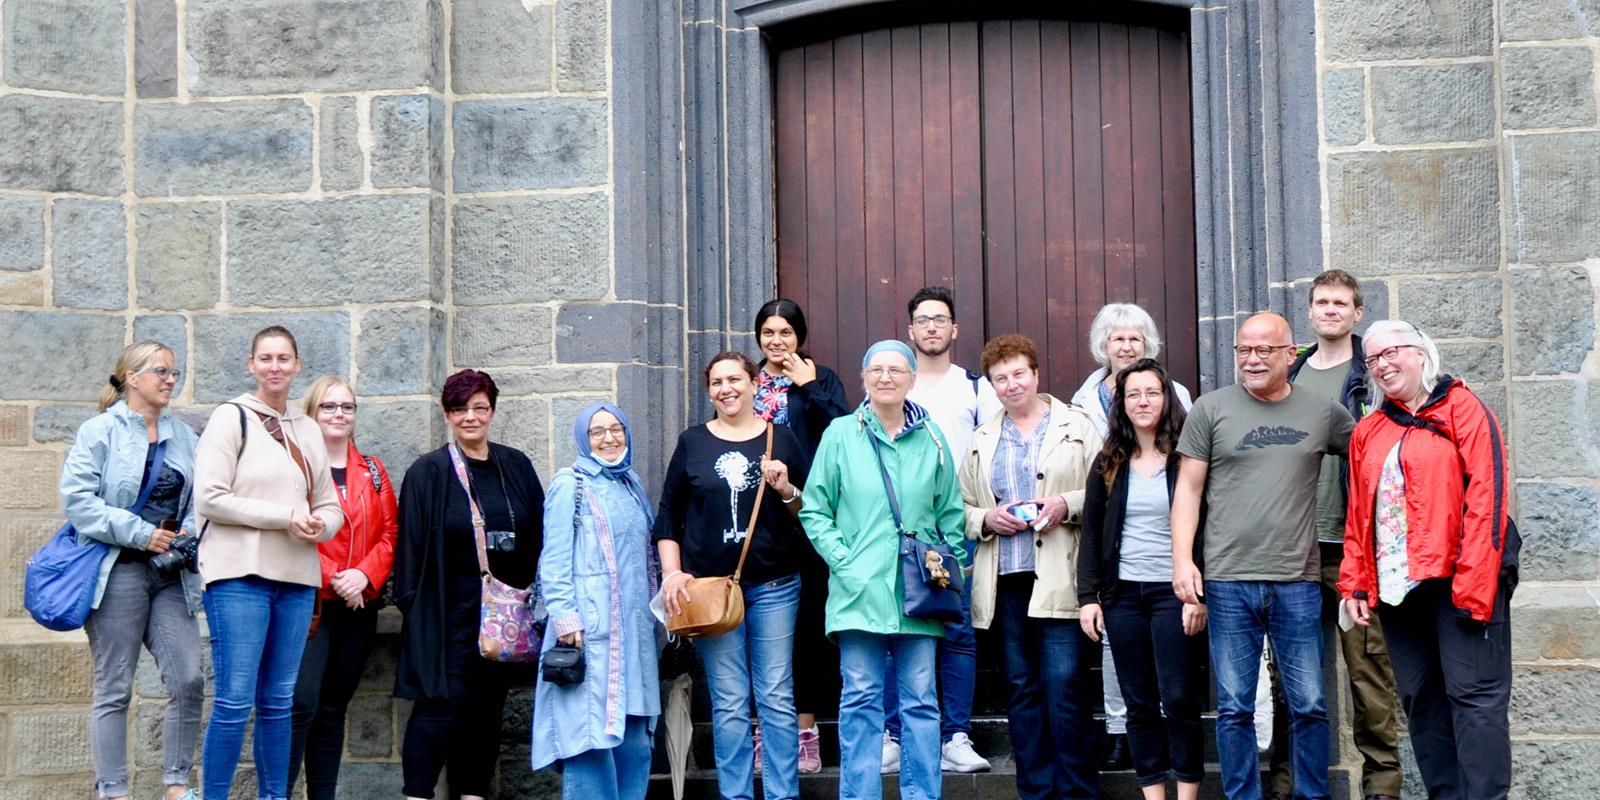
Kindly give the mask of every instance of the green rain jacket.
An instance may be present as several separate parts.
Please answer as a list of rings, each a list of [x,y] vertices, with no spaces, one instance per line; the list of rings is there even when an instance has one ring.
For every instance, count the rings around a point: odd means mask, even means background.
[[[943,435],[921,407],[907,401],[905,427],[892,441],[866,403],[849,415],[835,419],[824,432],[809,473],[799,518],[814,546],[830,569],[825,628],[830,636],[842,631],[943,636],[941,622],[904,617],[899,565],[899,541],[871,438],[876,437],[892,480],[907,530],[929,543],[943,540],[964,561],[967,557],[964,541],[964,508],[955,464]]]

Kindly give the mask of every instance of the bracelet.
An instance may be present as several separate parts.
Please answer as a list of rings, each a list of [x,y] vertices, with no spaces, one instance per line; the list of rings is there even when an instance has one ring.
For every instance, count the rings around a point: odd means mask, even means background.
[[[799,500],[802,494],[797,490],[791,498],[782,499],[783,504],[791,504]]]
[[[666,581],[679,574],[683,574],[681,569],[679,570],[674,570],[662,578],[662,583],[665,583]]]

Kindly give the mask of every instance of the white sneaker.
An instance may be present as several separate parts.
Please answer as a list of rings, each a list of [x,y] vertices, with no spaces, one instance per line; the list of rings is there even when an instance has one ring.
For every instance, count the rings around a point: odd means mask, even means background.
[[[900,771],[901,746],[886,731],[883,737],[881,774],[896,774]]]
[[[971,741],[966,733],[958,732],[941,747],[941,771],[964,773],[986,772],[992,768],[990,762],[976,753]]]

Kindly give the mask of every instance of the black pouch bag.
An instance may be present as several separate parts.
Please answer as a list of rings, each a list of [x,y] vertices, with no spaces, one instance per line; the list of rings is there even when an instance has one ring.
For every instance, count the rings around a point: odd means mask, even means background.
[[[583,649],[579,646],[558,643],[543,655],[541,661],[541,672],[546,683],[563,686],[583,684],[585,677],[585,658]]]

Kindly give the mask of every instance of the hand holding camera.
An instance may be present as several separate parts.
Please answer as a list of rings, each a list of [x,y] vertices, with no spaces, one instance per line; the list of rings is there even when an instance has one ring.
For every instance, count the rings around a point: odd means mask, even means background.
[[[197,571],[198,542],[199,538],[185,530],[179,530],[177,520],[166,519],[161,521],[153,535],[149,549],[156,554],[147,561],[147,567],[152,577],[160,581],[169,580],[184,569]],[[163,537],[163,548],[157,551],[154,546],[158,537]]]

